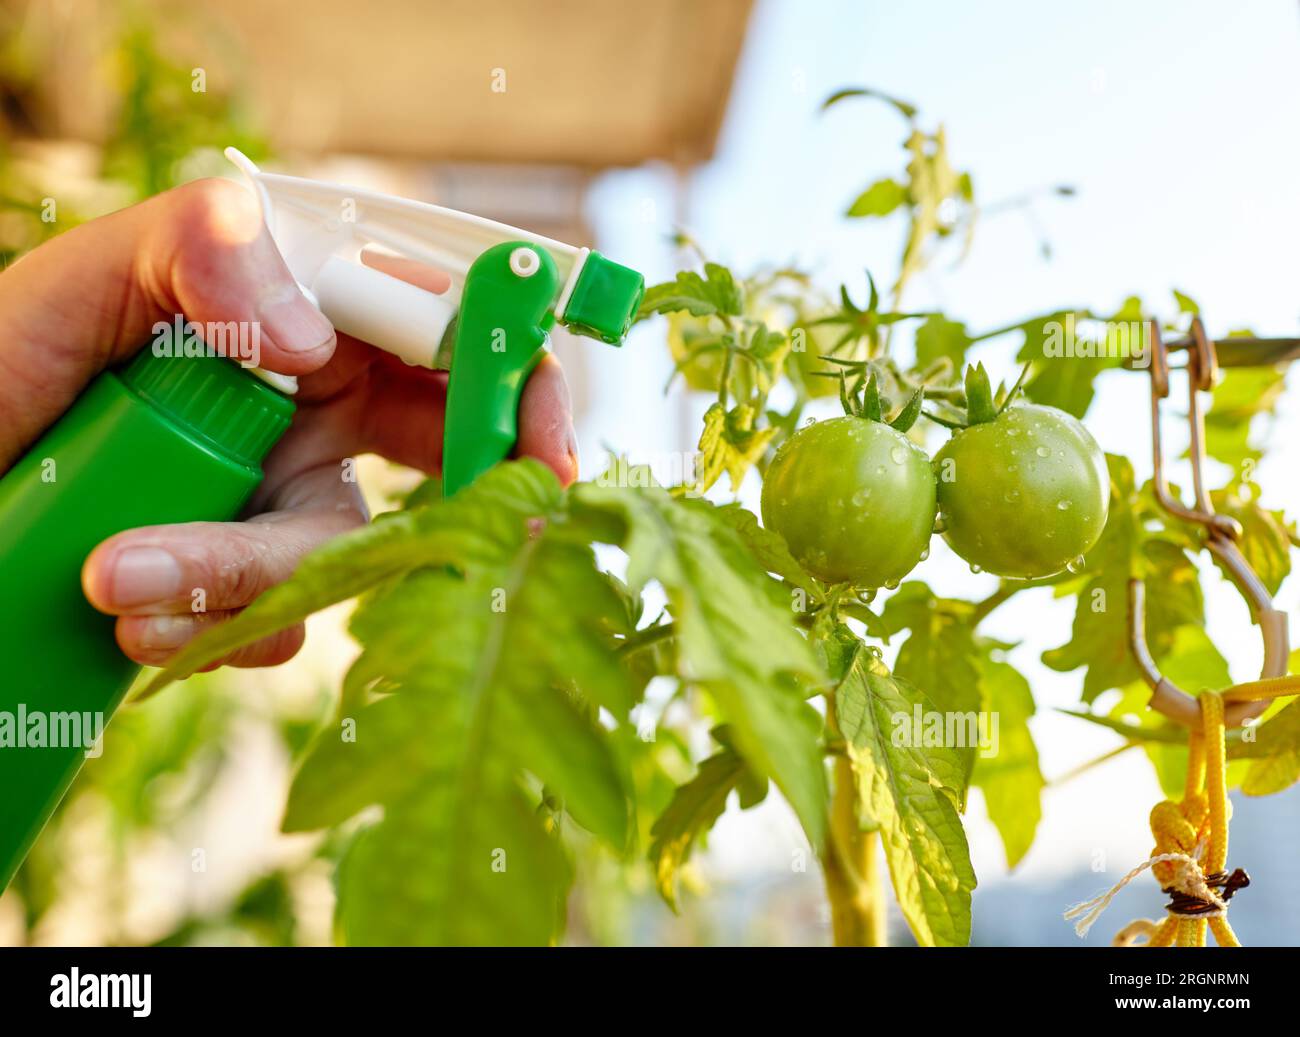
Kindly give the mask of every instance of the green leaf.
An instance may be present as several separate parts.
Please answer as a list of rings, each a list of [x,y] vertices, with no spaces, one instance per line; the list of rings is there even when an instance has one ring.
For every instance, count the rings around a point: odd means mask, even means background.
[[[821,107],[824,111],[846,99],[855,98],[870,98],[880,100],[894,108],[907,119],[913,119],[917,113],[917,108],[912,104],[877,90],[869,88],[845,88],[836,91],[826,98]]]
[[[908,581],[885,604],[883,616],[892,634],[907,628],[911,633],[899,651],[893,672],[922,688],[942,709],[956,711],[977,710],[981,707],[978,660],[983,651],[975,639],[972,603],[955,599],[938,598],[923,581]]]
[[[1285,388],[1285,370],[1278,367],[1262,366],[1243,368],[1224,368],[1213,391],[1209,411],[1205,414],[1206,450],[1209,455],[1242,473],[1249,461],[1257,461],[1262,455],[1260,450],[1251,445],[1251,434],[1257,416],[1271,415]]]
[[[860,194],[845,214],[850,217],[883,217],[898,209],[906,200],[906,189],[891,178],[883,178],[873,184]]]
[[[1185,728],[1164,722],[1159,722],[1152,726],[1144,726],[1127,721],[1113,715],[1107,716],[1082,710],[1060,709],[1062,713],[1106,728],[1119,734],[1127,740],[1137,742],[1156,742],[1161,744],[1185,747],[1187,742],[1187,732]]]
[[[533,461],[502,465],[431,512],[444,512],[440,524],[450,536],[454,522],[463,525],[462,549],[432,567],[415,569],[360,604],[350,629],[363,648],[348,680],[388,692],[322,734],[293,783],[284,828],[293,831],[341,823],[372,803],[384,806],[384,818],[358,838],[341,871],[339,916],[346,939],[357,944],[539,944],[554,939],[570,871],[560,845],[537,816],[537,799],[521,777],[530,773],[560,797],[572,818],[618,850],[630,839],[629,781],[609,734],[596,720],[597,704],[623,718],[632,704],[631,678],[612,650],[609,634],[626,609],[613,584],[597,569],[591,547],[577,539],[563,512],[563,496],[552,475],[543,501],[518,493],[512,509],[494,489],[508,482],[531,487],[543,469]]]
[[[718,264],[706,262],[703,276],[693,271],[680,271],[674,280],[647,288],[638,313],[638,320],[652,314],[684,311],[695,316],[706,316],[716,314],[739,316],[743,311],[743,295],[730,270]]]
[[[702,494],[714,485],[726,469],[728,457],[728,445],[724,437],[726,429],[726,409],[721,403],[716,402],[710,405],[703,418],[703,425],[698,445],[699,465],[699,474],[695,489]]]
[[[235,618],[212,627],[187,645],[153,679],[139,697],[146,696],[245,645],[300,622],[314,612],[356,596],[399,574],[420,566],[446,564],[492,552],[501,538],[509,535],[519,513],[542,514],[552,505],[560,489],[554,475],[543,464],[531,463],[493,468],[475,484],[475,493],[467,499],[462,494],[435,506],[384,514],[368,526],[329,541],[301,561],[291,580],[271,588]]]
[[[965,361],[966,351],[974,341],[968,333],[964,323],[950,320],[940,314],[932,314],[917,328],[915,336],[916,364],[920,368],[927,368],[941,359],[950,360],[954,371],[960,370]]]
[[[1033,402],[1058,408],[1082,419],[1095,395],[1095,381],[1103,371],[1116,367],[1121,363],[1123,350],[1131,349],[1122,338],[1110,343],[1096,341],[1078,332],[1079,322],[1089,315],[1079,311],[1060,311],[1025,322],[1020,327],[1026,337],[1016,359],[1033,363],[1033,374],[1025,387],[1026,396]],[[1139,300],[1130,299],[1106,327],[1119,330],[1130,321],[1141,319]]]
[[[751,554],[764,570],[779,576],[794,587],[802,589],[811,600],[820,600],[821,592],[815,581],[790,552],[784,538],[778,534],[759,525],[758,517],[737,503],[715,506],[704,500],[691,501],[689,506],[712,509],[717,517],[736,532]]]
[[[1175,289],[1172,293],[1178,306],[1179,312],[1194,315],[1199,314],[1200,310],[1199,305],[1189,296]]]
[[[1270,595],[1275,595],[1291,570],[1291,538],[1294,533],[1294,524],[1288,522],[1283,512],[1266,510],[1257,503],[1257,487],[1234,484],[1223,489],[1211,492],[1211,500],[1216,512],[1232,517],[1241,523],[1243,533],[1238,545],[1246,560],[1264,584]]]
[[[1127,596],[1130,577],[1143,577],[1148,587],[1145,630],[1149,648],[1158,664],[1173,650],[1179,626],[1201,624],[1204,606],[1195,566],[1179,543],[1151,537],[1142,526],[1155,504],[1135,488],[1131,463],[1125,457],[1106,455],[1111,477],[1111,496],[1107,526],[1098,544],[1087,554],[1084,571],[1089,578],[1079,593],[1070,641],[1042,655],[1047,667],[1064,672],[1087,666],[1083,692],[1084,702],[1092,702],[1102,691],[1127,685],[1141,678],[1128,648]]]
[[[996,720],[997,747],[991,756],[980,755],[975,764],[973,782],[982,789],[989,818],[998,830],[1003,842],[1008,868],[1015,868],[1032,845],[1042,813],[1041,794],[1045,784],[1039,765],[1038,753],[1027,722],[1036,709],[1029,683],[1011,664],[995,659],[987,651],[980,659],[979,665],[985,712]]]
[[[819,742],[820,718],[803,700],[793,678],[800,675],[818,680],[823,678],[806,640],[796,631],[789,602],[779,585],[763,574],[734,530],[710,509],[684,505],[657,488],[621,492],[584,483],[573,489],[574,498],[584,507],[619,518],[623,528],[617,543],[629,555],[628,582],[634,591],[657,579],[667,594],[678,631],[677,642],[688,679],[707,690],[734,731],[735,747],[755,771],[774,780],[794,809],[814,846],[819,846],[825,831],[826,787]]]
[[[859,646],[835,692],[836,716],[854,768],[864,819],[878,826],[898,903],[920,945],[966,945],[969,941],[971,892],[976,884],[965,835],[955,803],[964,780],[964,764],[953,748],[913,746],[912,739],[897,736],[903,718],[910,721],[917,706],[924,712],[934,712],[935,704],[908,681],[882,673],[863,645]]]
[[[1241,788],[1245,794],[1255,796],[1267,795],[1284,790],[1300,780],[1300,701],[1293,701],[1270,719],[1247,732],[1254,737],[1250,741],[1242,740],[1234,749],[1233,758],[1250,758],[1252,763],[1243,780]]]
[[[670,802],[652,827],[649,857],[654,869],[657,890],[675,913],[678,909],[678,877],[696,845],[707,834],[724,811],[732,790],[738,790],[742,809],[747,809],[761,801],[766,795],[767,781],[754,776],[740,756],[727,746],[702,762],[693,778],[676,789]]]

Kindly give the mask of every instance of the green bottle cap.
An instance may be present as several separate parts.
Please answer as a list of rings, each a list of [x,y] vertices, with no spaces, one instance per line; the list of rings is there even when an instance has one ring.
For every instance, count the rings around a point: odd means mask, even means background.
[[[609,260],[598,252],[592,250],[588,255],[560,320],[576,333],[596,338],[609,344],[620,345],[635,318],[644,292],[644,279],[638,272]]]
[[[156,355],[152,347],[147,345],[119,374],[123,383],[180,427],[222,455],[256,469],[290,423],[295,407],[293,402],[234,361],[216,354],[184,355]]]

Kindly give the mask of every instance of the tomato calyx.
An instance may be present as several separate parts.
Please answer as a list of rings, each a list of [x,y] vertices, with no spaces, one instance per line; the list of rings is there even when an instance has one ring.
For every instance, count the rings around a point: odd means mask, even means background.
[[[928,419],[951,430],[957,430],[991,422],[1001,415],[1022,391],[1030,368],[1028,362],[1024,365],[1016,382],[1007,390],[1005,383],[1000,383],[996,394],[992,389],[988,374],[981,362],[967,367],[964,382],[964,391],[966,406],[964,415],[945,416],[929,411],[923,412]]]
[[[865,362],[841,360],[828,356],[829,361],[840,364],[840,370],[831,376],[838,378],[841,405],[846,415],[884,424],[903,434],[909,431],[921,415],[925,396],[925,386],[917,387],[892,420],[885,417],[893,408],[893,404],[880,390],[877,373]],[[849,370],[854,371],[854,376],[850,382]]]

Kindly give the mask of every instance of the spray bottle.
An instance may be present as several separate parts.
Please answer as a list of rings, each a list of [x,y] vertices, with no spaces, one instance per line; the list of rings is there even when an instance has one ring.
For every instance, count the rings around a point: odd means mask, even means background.
[[[296,380],[214,356],[145,347],[127,364],[100,375],[0,482],[0,655],[6,662],[0,689],[0,892],[7,885],[89,754],[100,752],[103,728],[140,670],[115,645],[114,618],[94,611],[81,592],[80,569],[93,548],[110,536],[138,526],[236,518],[262,479],[261,463],[291,423]],[[263,217],[294,278],[336,328],[421,367],[449,369],[443,457],[443,493],[452,495],[508,455],[515,441],[518,404],[525,382],[545,351],[549,329],[557,321],[580,334],[619,346],[635,315],[645,286],[641,275],[598,254],[454,210],[335,185],[264,172],[231,148],[226,154],[244,173],[261,203]],[[361,263],[361,251],[372,245],[442,268],[453,278],[450,291],[437,296]]]

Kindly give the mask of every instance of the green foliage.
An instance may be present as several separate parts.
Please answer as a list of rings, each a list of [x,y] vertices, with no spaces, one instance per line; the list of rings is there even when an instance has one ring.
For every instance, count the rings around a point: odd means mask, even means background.
[[[717,729],[713,735],[724,747],[701,763],[695,776],[675,790],[672,800],[659,816],[653,828],[650,855],[659,892],[675,912],[678,908],[678,877],[698,841],[703,838],[722,814],[733,791],[737,792],[740,808],[747,809],[762,801],[767,794],[767,782],[756,779],[739,755],[727,745],[725,729]]]
[[[861,824],[879,830],[898,902],[919,943],[926,945],[964,945],[970,939],[970,894],[976,884],[959,812],[969,766],[961,751],[921,740],[921,732],[912,729],[909,740],[896,737],[900,717],[910,721],[915,709],[932,714],[940,707],[910,682],[886,672],[864,645],[854,643],[844,675],[834,690],[837,716],[857,781]],[[857,642],[853,634],[840,630],[835,636]]]
[[[794,678],[817,679],[814,654],[786,618],[787,606],[718,509],[675,499],[661,489],[581,485],[566,494],[543,465],[523,460],[498,467],[452,499],[389,515],[309,556],[292,579],[269,592],[239,616],[193,643],[153,682],[156,687],[337,600],[363,596],[349,630],[364,649],[347,677],[338,725],[322,732],[295,779],[284,822],[290,832],[340,825],[379,804],[384,816],[358,833],[340,869],[339,923],[349,943],[547,944],[557,937],[572,871],[555,817],[565,815],[621,855],[631,846],[635,802],[625,730],[640,684],[627,647],[656,630],[630,631],[628,604],[652,578],[665,588],[672,606],[676,676],[709,694],[753,783],[774,779],[798,813],[815,845],[824,835],[826,799],[818,740],[821,726]],[[660,874],[675,870],[700,832],[671,834],[685,808],[675,799],[661,828]],[[592,544],[620,545],[629,559],[627,592],[596,566]]]

